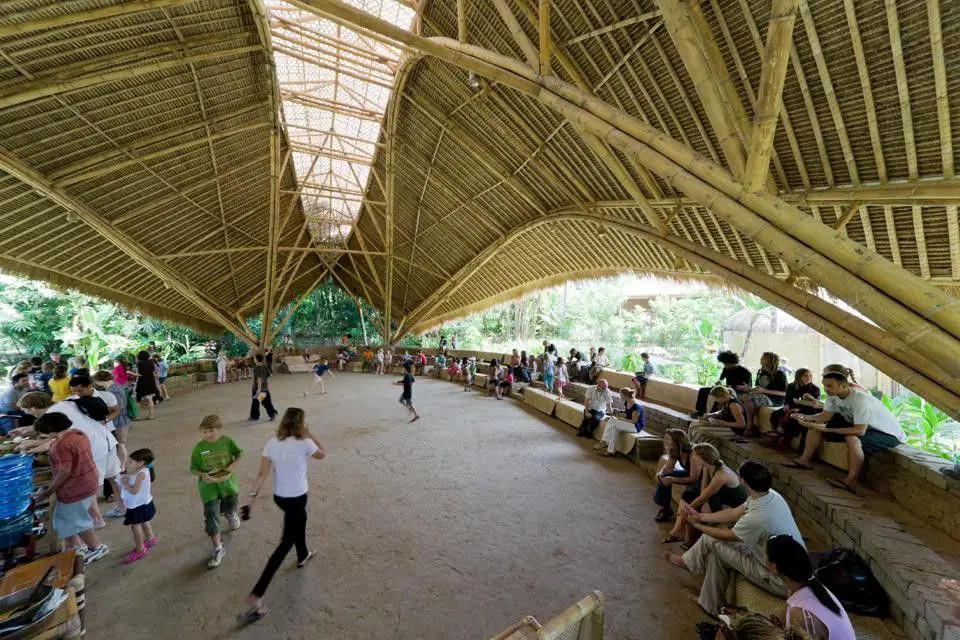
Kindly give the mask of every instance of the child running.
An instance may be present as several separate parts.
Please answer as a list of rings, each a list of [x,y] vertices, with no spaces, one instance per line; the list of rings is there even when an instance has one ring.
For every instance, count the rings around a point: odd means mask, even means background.
[[[222,422],[219,416],[211,414],[204,417],[199,426],[203,439],[194,447],[191,457],[190,467],[191,473],[198,476],[198,486],[204,512],[205,530],[213,546],[213,553],[207,564],[207,569],[214,569],[220,565],[225,555],[225,550],[221,541],[220,515],[226,515],[231,532],[240,528],[240,520],[237,510],[239,488],[236,477],[233,471],[243,453],[234,440],[227,436],[221,435]]]
[[[328,372],[333,379],[334,375],[326,358],[322,358],[320,362],[314,366],[312,372],[314,376],[315,382],[309,389],[303,392],[303,396],[307,397],[310,391],[319,384],[321,395],[326,393],[322,377]]]
[[[128,455],[125,472],[119,479],[121,496],[125,509],[124,525],[131,527],[135,548],[121,560],[121,564],[131,564],[144,558],[152,547],[157,544],[158,539],[154,534],[150,523],[157,513],[151,493],[151,486],[156,476],[152,465],[154,457],[150,449],[139,449]]]
[[[407,408],[409,413],[414,417],[408,422],[413,423],[420,419],[412,403],[412,387],[415,379],[412,373],[412,363],[407,362],[403,365],[404,373],[403,379],[393,384],[403,385],[403,392],[399,399],[400,403]]]

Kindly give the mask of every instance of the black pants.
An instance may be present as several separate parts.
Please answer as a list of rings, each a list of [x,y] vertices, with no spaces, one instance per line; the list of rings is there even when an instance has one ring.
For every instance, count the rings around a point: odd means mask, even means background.
[[[267,391],[263,400],[259,401],[255,394],[252,399],[250,413],[250,420],[258,420],[260,417],[260,407],[261,403],[269,418],[273,418],[277,413],[277,412],[273,405],[269,391]]]
[[[274,496],[274,502],[284,513],[282,536],[279,544],[268,560],[262,573],[251,593],[258,598],[263,597],[273,577],[292,547],[296,546],[298,562],[304,560],[309,552],[305,540],[307,493],[297,497],[289,498]]]
[[[584,418],[579,428],[578,435],[587,435],[592,436],[595,429],[599,426],[600,422],[604,416],[604,413],[600,411],[591,410]]]
[[[654,503],[663,508],[672,511],[672,486],[663,484],[658,481],[654,496]],[[690,476],[689,471],[685,470],[676,470],[663,474],[663,477],[685,478]]]
[[[696,404],[696,412],[700,414],[704,414],[708,413],[708,409],[712,408],[713,402],[710,398],[709,394],[713,387],[704,387],[699,389]]]

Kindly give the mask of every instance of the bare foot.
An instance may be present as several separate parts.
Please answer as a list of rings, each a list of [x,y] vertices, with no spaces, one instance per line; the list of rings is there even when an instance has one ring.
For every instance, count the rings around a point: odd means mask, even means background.
[[[662,554],[663,558],[675,566],[680,568],[687,569],[686,565],[683,561],[682,556],[668,551],[667,551]]]
[[[420,420],[420,416],[417,416],[415,417],[408,422],[412,423],[415,422],[419,420]]]

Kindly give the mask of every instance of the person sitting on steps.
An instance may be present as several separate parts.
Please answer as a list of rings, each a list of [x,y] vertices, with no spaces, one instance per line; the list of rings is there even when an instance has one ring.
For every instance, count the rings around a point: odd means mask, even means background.
[[[701,467],[695,466],[692,454],[692,446],[685,431],[678,429],[668,429],[663,437],[665,454],[661,457],[658,471],[656,475],[657,485],[654,496],[654,502],[661,508],[655,518],[656,522],[665,522],[674,519],[674,512],[672,508],[672,485],[676,484],[687,487],[683,493],[681,500],[688,503],[695,499],[699,492]]]
[[[738,507],[703,515],[689,508],[686,514],[687,521],[704,535],[682,556],[669,552],[664,552],[663,557],[674,565],[704,577],[697,603],[709,614],[716,616],[724,604],[730,581],[737,572],[768,593],[784,598],[790,594],[785,581],[766,566],[766,542],[772,536],[787,534],[803,547],[803,540],[789,507],[781,495],[772,488],[772,474],[761,462],[749,460],[740,465],[739,474],[747,488],[748,500]],[[732,525],[731,529],[715,525]]]
[[[855,494],[860,472],[863,466],[866,455],[888,450],[906,441],[906,436],[896,416],[879,400],[870,394],[851,387],[850,381],[841,373],[826,373],[822,379],[824,389],[828,397],[823,412],[811,417],[796,413],[792,416],[807,432],[803,453],[799,458],[784,465],[792,468],[811,469],[811,462],[822,440],[830,442],[846,442],[848,471],[844,479],[831,478],[827,481],[833,486]]]
[[[603,452],[603,456],[615,456],[618,437],[620,432],[638,433],[642,432],[645,426],[645,416],[643,407],[636,398],[634,390],[623,388],[619,392],[625,408],[622,414],[625,421],[609,419],[606,424],[601,438],[602,442],[594,446],[594,450]]]
[[[577,437],[592,438],[595,430],[606,415],[612,411],[613,399],[606,380],[599,380],[595,388],[587,392],[583,420],[578,430]]]
[[[718,385],[710,391],[709,396],[717,411],[707,415],[703,421],[712,426],[723,426],[728,427],[738,435],[742,435],[746,429],[746,412],[738,397],[737,393],[732,389]]]
[[[723,370],[720,375],[718,381],[714,387],[699,388],[694,417],[700,417],[707,413],[709,408],[708,402],[711,391],[716,386],[726,386],[735,390],[738,394],[747,392],[752,386],[752,376],[749,370],[739,364],[739,356],[731,351],[722,351],[717,354],[717,359],[723,366]]]
[[[762,407],[783,406],[788,381],[786,375],[780,368],[780,358],[776,353],[766,352],[761,355],[761,367],[756,376],[756,385],[743,399],[747,420],[746,432],[751,434],[755,431],[754,423],[758,409]]]
[[[746,489],[737,473],[725,464],[719,452],[712,444],[700,443],[692,447],[693,466],[702,468],[700,494],[689,503],[681,500],[679,513],[673,528],[662,541],[668,543],[684,541],[691,546],[699,535],[696,530],[687,523],[686,515],[691,509],[702,513],[715,513],[724,509],[738,507],[746,501],[747,497]]]

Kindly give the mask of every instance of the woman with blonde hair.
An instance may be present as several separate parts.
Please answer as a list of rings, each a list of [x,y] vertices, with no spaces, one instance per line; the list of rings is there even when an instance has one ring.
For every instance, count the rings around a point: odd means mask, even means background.
[[[692,545],[696,530],[688,526],[686,516],[692,513],[699,512],[705,505],[712,514],[728,508],[740,507],[747,499],[747,493],[738,474],[724,463],[718,450],[712,444],[703,443],[692,446],[693,464],[702,467],[700,493],[692,502],[681,501],[680,510],[673,528],[663,541],[665,544],[685,540]]]
[[[764,352],[760,359],[761,366],[756,375],[756,385],[746,396],[743,403],[746,411],[747,424],[746,433],[754,431],[754,422],[758,409],[762,407],[779,407],[783,405],[788,383],[787,376],[780,368],[780,359],[777,354],[770,352]]]
[[[710,390],[709,396],[720,409],[706,416],[706,422],[712,426],[727,426],[738,435],[743,435],[747,427],[747,421],[745,408],[741,403],[735,390],[726,387],[717,386]]]
[[[242,623],[254,622],[266,615],[267,610],[263,605],[263,597],[274,575],[291,549],[296,546],[298,568],[304,567],[316,553],[306,546],[307,498],[308,489],[307,468],[310,459],[323,460],[325,452],[319,440],[310,432],[305,423],[305,412],[298,408],[288,408],[278,426],[274,437],[269,440],[263,451],[258,475],[249,496],[248,503],[244,509],[244,519],[248,518],[250,509],[267,477],[272,474],[274,487],[274,502],[284,513],[283,528],[280,542],[269,559],[259,579],[247,599],[249,609],[238,617]]]

